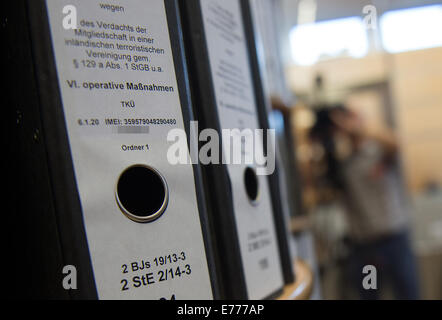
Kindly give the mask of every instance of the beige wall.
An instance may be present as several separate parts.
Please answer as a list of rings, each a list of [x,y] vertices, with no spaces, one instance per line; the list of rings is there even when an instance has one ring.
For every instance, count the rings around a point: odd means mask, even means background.
[[[392,91],[395,102],[396,114],[403,150],[403,158],[409,184],[413,190],[418,190],[431,180],[438,181],[442,186],[442,48],[418,51],[398,54],[394,56],[391,75]]]
[[[387,54],[372,54],[362,59],[336,59],[322,62],[310,67],[291,66],[287,68],[288,83],[291,89],[297,94],[306,96],[312,89],[313,80],[316,74],[321,73],[324,79],[327,96],[331,101],[344,100],[355,93],[348,88],[388,81],[390,86],[395,118],[402,149],[403,159],[407,181],[412,191],[420,191],[429,181],[436,181],[442,186],[442,48],[435,48],[391,55]],[[379,114],[378,100],[368,93],[360,95],[364,102],[364,108],[374,108],[363,113],[370,115]]]

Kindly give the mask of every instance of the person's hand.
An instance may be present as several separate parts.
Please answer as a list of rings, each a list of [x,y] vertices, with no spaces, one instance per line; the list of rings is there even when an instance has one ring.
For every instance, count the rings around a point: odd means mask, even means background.
[[[387,128],[377,129],[365,125],[360,117],[355,113],[351,111],[346,111],[336,110],[331,114],[331,118],[335,126],[358,141],[362,141],[368,139],[373,140],[380,144],[383,150],[383,153],[388,157],[396,154],[398,150],[398,145],[397,140],[393,132]]]
[[[364,130],[364,126],[360,118],[355,114],[350,111],[345,112],[340,110],[336,110],[331,113],[330,117],[334,125],[343,132],[352,136],[359,136],[363,135]]]
[[[280,111],[285,117],[289,117],[291,112],[291,109],[285,105],[285,103],[278,97],[273,96],[272,95],[271,100],[272,109]]]

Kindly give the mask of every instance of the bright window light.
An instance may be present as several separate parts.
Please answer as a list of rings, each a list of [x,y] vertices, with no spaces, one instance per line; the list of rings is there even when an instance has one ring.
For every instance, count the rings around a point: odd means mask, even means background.
[[[290,37],[292,56],[296,64],[303,65],[312,65],[320,59],[347,56],[359,58],[365,56],[368,50],[368,43],[367,36],[363,21],[360,17],[351,17],[348,18],[332,20],[316,23],[302,24],[294,27],[290,33]]]
[[[282,134],[284,131],[284,119],[282,113],[279,111],[272,110],[269,114],[269,120],[270,128],[275,129],[277,133],[278,134]]]
[[[381,34],[383,43],[385,50],[391,53],[395,53],[428,48],[442,46],[442,5],[434,5],[429,6],[400,10],[386,12],[380,19]]]

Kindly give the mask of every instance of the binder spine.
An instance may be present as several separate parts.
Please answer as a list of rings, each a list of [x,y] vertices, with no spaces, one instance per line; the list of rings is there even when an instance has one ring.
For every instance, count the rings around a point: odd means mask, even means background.
[[[86,135],[73,128],[73,107],[80,110],[94,101],[99,107],[108,96],[89,93],[83,86],[66,87],[66,77],[81,79],[86,75],[69,64],[69,54],[86,54],[70,48],[65,50],[62,41],[65,31],[52,23],[60,19],[62,3],[49,0],[19,0],[14,3],[10,38],[26,62],[13,67],[17,83],[27,90],[21,93],[13,90],[11,98],[22,101],[20,111],[25,120],[14,136],[18,145],[24,146],[17,154],[21,172],[25,178],[20,189],[23,203],[18,207],[24,228],[14,222],[14,231],[23,236],[12,251],[16,256],[20,250],[27,252],[24,258],[31,265],[40,264],[31,270],[33,284],[27,286],[30,297],[60,299],[130,298],[134,299],[175,298],[174,290],[179,293],[176,298],[218,298],[215,261],[212,257],[211,233],[204,204],[200,168],[196,165],[187,165],[180,170],[167,163],[162,167],[172,182],[164,186],[168,197],[170,190],[174,199],[164,206],[165,213],[153,220],[126,219],[118,188],[123,171],[118,179],[119,169],[146,168],[152,173],[160,172],[148,166],[152,161],[161,166],[160,156],[165,158],[167,154],[151,153],[145,158],[133,153],[129,156],[119,150],[117,143],[127,136],[110,136],[111,130]],[[157,95],[158,100],[172,102],[165,105],[176,120],[175,126],[189,134],[189,123],[193,118],[190,101],[176,0],[157,0],[149,4],[159,12],[158,30],[167,31],[169,36],[159,31],[155,34],[169,52],[163,50],[168,56],[158,58],[168,69],[167,79],[174,84],[172,98]],[[100,70],[91,76],[95,79],[115,77],[125,83],[140,80],[140,74]],[[62,285],[62,268],[67,265],[74,265],[77,271],[77,290],[65,290]],[[147,139],[152,143],[165,142],[156,145],[158,150],[167,150],[166,139],[167,127],[161,127],[156,138],[142,133],[130,136],[131,140]],[[162,258],[183,247],[182,258],[152,267],[155,258]],[[139,263],[151,273],[142,276],[149,281],[139,291],[141,274],[133,266],[129,278],[126,274],[132,262]],[[140,114],[153,117],[150,99],[139,93]],[[94,10],[97,17],[102,14],[95,6],[98,2],[74,2],[86,16]],[[34,141],[30,143],[24,134],[34,130]],[[176,177],[184,177],[185,187],[181,190]],[[163,240],[156,244],[152,235],[153,230]],[[141,18],[137,10],[131,10],[132,17]],[[87,147],[103,145],[109,147],[91,149]],[[23,153],[28,150],[37,151],[36,155]],[[15,26],[21,33],[11,35]],[[132,285],[121,287],[120,280]],[[169,279],[163,277],[169,270],[171,275]],[[118,112],[114,108],[104,112]],[[100,183],[89,188],[95,181]],[[188,229],[181,227],[183,221]],[[148,263],[141,259],[149,259]]]
[[[248,299],[244,273],[241,258],[236,224],[233,213],[233,204],[231,183],[225,166],[221,164],[213,164],[209,166],[202,166],[203,178],[207,193],[206,199],[210,222],[214,227],[216,246],[216,260],[220,268],[218,273],[221,299]],[[200,4],[199,0],[185,0],[179,2],[184,34],[184,40],[191,84],[191,92],[193,103],[194,113],[199,122],[199,129],[214,128],[220,134],[220,125],[218,116],[215,110],[216,100],[210,73],[207,48],[204,40],[205,38]]]
[[[283,270],[284,282],[287,284],[294,282],[295,278],[288,240],[288,229],[285,220],[280,195],[279,172],[276,164],[274,173],[268,176],[270,187],[275,224],[277,230],[278,244],[280,253],[282,270]],[[257,99],[256,101],[260,126],[265,130],[269,130],[269,124],[266,103],[266,99],[261,79],[259,64],[256,48],[255,34],[253,26],[253,19],[251,13],[250,0],[241,0],[242,9],[243,13],[247,43],[248,44],[250,61],[255,92]]]
[[[191,141],[190,122],[195,120],[194,112],[192,108],[193,105],[189,80],[189,70],[187,66],[184,44],[184,39],[180,14],[178,0],[165,0],[166,11],[169,22],[170,37],[172,45],[175,49],[173,52],[178,85],[181,88],[180,95],[184,124],[187,133],[188,145],[191,146]],[[215,248],[216,244],[213,236],[214,226],[210,220],[208,214],[208,209],[206,205],[207,196],[204,187],[201,167],[197,164],[193,164],[194,177],[197,190],[197,199],[206,253],[212,285],[212,290],[214,299],[218,299],[221,297],[220,278],[218,267],[219,262],[216,259]]]

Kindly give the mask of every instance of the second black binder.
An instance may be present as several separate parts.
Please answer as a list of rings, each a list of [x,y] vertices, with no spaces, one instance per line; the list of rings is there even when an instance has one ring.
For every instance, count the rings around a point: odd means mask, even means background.
[[[180,4],[185,40],[187,58],[196,118],[204,140],[207,138],[204,129],[215,129],[218,134],[221,147],[219,160],[220,164],[203,165],[205,187],[210,194],[208,209],[217,233],[217,258],[224,272],[220,275],[224,298],[262,299],[274,296],[283,288],[283,278],[269,182],[263,169],[253,156],[263,151],[263,144],[256,134],[261,128],[257,109],[256,96],[252,75],[241,1],[237,0],[220,1],[212,0],[182,0]],[[253,141],[253,148],[249,149],[249,141]],[[238,159],[234,154],[239,151]],[[235,147],[235,138],[239,142]],[[214,144],[213,137],[210,142]]]

